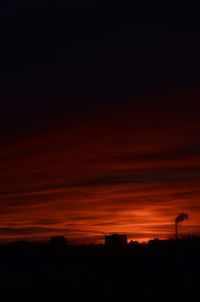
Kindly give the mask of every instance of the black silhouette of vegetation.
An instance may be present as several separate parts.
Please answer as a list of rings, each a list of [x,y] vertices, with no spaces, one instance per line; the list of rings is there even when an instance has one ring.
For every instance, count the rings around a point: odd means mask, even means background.
[[[68,243],[67,238],[66,238],[63,236],[55,236],[51,237],[51,238],[49,242],[51,248],[56,249],[62,249],[67,247]]]
[[[1,286],[0,295],[1,301],[14,300],[18,299],[23,300],[33,301],[54,299],[56,301],[159,301],[197,301],[194,297],[199,293],[200,247],[200,237],[196,236],[189,236],[181,238],[177,241],[172,239],[168,240],[151,240],[147,244],[143,244],[133,241],[124,245],[112,247],[103,244],[95,245],[69,245],[64,237],[60,236],[56,236],[51,238],[48,243],[31,243],[24,241],[1,245],[0,248],[0,265],[1,277],[0,282]]]

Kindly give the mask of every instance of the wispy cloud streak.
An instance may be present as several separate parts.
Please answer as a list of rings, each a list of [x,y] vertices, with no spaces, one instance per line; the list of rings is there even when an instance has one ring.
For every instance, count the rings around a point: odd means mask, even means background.
[[[175,99],[169,100],[145,102],[145,110],[129,102],[118,104],[114,107],[101,108],[89,116],[63,120],[41,132],[15,140],[11,139],[4,143],[0,151],[0,238],[36,238],[47,237],[57,233],[65,235],[77,241],[83,240],[100,241],[104,233],[115,232],[126,232],[131,239],[147,240],[156,237],[164,238],[173,236],[174,218],[180,212],[187,212],[191,216],[181,229],[183,233],[199,232],[200,212],[200,185],[200,139],[199,135],[200,127],[197,102],[196,97],[192,96],[192,100],[185,100],[181,104],[182,96],[178,95],[178,102],[174,103]]]

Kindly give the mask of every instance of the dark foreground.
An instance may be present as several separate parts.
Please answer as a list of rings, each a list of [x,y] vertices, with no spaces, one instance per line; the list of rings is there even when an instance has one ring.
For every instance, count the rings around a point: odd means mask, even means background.
[[[200,249],[199,240],[187,240],[178,242],[170,241],[155,241],[147,245],[133,244],[120,249],[109,249],[104,246],[79,246],[53,247],[38,245],[18,244],[0,247],[0,301],[16,300],[37,301],[46,301],[50,300],[59,301],[158,301],[162,302],[185,301],[198,301],[199,297],[200,275],[200,259],[199,261]]]

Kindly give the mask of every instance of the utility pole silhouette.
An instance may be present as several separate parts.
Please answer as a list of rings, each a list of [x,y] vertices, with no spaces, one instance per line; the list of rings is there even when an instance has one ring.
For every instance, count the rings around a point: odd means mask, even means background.
[[[178,226],[180,222],[184,222],[183,221],[188,219],[189,217],[187,213],[180,213],[175,219],[175,237],[177,241],[179,237],[178,230]]]

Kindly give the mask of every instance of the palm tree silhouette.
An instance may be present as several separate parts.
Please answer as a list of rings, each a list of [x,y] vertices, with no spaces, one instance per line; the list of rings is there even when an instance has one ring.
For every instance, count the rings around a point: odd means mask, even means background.
[[[178,224],[183,221],[188,219],[189,217],[187,213],[180,213],[175,219],[175,237],[177,241],[178,239]]]

